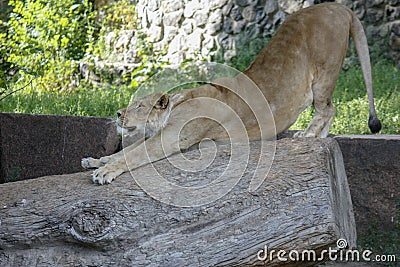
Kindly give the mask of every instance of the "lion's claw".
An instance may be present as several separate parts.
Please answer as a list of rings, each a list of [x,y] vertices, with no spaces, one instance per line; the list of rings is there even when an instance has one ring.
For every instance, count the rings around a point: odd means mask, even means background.
[[[94,183],[97,183],[101,185],[108,184],[110,184],[113,180],[124,172],[123,170],[116,168],[117,169],[111,168],[107,167],[109,166],[103,166],[105,167],[101,167],[93,172],[92,179]]]

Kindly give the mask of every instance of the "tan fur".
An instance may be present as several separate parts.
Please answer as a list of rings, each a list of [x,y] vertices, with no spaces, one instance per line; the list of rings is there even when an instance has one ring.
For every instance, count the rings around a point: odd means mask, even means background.
[[[301,137],[324,137],[328,135],[335,111],[332,105],[332,95],[347,50],[349,34],[353,37],[360,58],[370,103],[370,127],[373,132],[379,131],[380,127],[373,104],[371,69],[365,35],[360,23],[351,10],[340,4],[328,3],[304,9],[290,16],[285,22],[247,70],[233,78],[219,79],[210,84],[168,95],[156,94],[138,100],[132,106],[119,111],[118,126],[123,131],[141,131],[147,136],[117,154],[99,159],[86,158],[81,161],[84,168],[99,168],[93,172],[93,181],[102,184],[109,183],[120,174],[163,158],[198,143],[205,138],[216,140],[224,140],[228,138],[226,131],[215,122],[203,118],[192,121],[184,127],[177,138],[176,127],[189,116],[206,111],[220,116],[222,125],[239,129],[236,121],[216,105],[208,105],[193,100],[203,97],[212,98],[227,104],[240,118],[250,139],[266,139],[289,128],[297,119],[300,113],[313,103],[315,107],[315,116],[307,129],[296,136]],[[261,98],[246,76],[254,82],[268,101],[274,118],[265,118],[269,122],[267,129],[261,131],[257,121],[259,115],[257,109],[253,112],[245,102]],[[189,109],[183,110],[178,107],[187,101],[192,101]],[[239,141],[245,137],[239,134],[228,137]],[[225,88],[238,92],[240,97]],[[271,121],[275,120],[275,127]]]

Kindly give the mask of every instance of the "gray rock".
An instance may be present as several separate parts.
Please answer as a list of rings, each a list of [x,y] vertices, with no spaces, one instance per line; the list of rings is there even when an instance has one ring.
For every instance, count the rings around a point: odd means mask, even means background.
[[[229,1],[222,9],[222,13],[224,16],[228,16],[230,13],[234,5],[233,2]]]
[[[259,24],[260,24],[265,17],[266,15],[263,8],[258,8],[256,11],[255,22]]]
[[[286,18],[286,14],[282,11],[279,11],[274,15],[273,20],[273,24],[274,26],[278,26],[283,23]]]
[[[163,18],[163,22],[165,26],[177,26],[182,17],[183,13],[182,9],[177,11],[171,12],[170,13],[166,13]]]
[[[366,4],[367,8],[374,7],[381,5],[384,1],[385,0],[366,0]]]
[[[171,41],[176,36],[178,32],[178,28],[173,26],[165,26],[164,29],[164,36],[163,41],[167,43]]]
[[[105,35],[105,44],[106,48],[108,51],[112,51],[113,49],[113,44],[115,40],[116,36],[116,35],[114,31],[111,32]]]
[[[274,0],[267,0],[266,5],[265,3],[264,10],[265,14],[269,15],[270,14],[274,12],[278,9],[278,2]]]
[[[218,9],[226,5],[228,1],[229,0],[210,0],[208,1],[209,5],[209,9],[212,10],[210,11]]]
[[[215,38],[210,36],[204,35],[204,38],[202,43],[202,47],[208,49],[210,52],[215,46]]]
[[[234,6],[236,7],[233,7],[230,13],[230,17],[235,21],[241,20],[243,18],[242,15],[241,11],[242,9],[238,6]]]
[[[203,38],[203,31],[200,29],[195,29],[194,32],[187,36],[185,44],[186,43],[188,47],[188,48],[192,50],[193,52],[197,52],[200,51]]]
[[[355,1],[353,5],[353,8],[354,12],[359,19],[362,20],[364,17],[366,13],[365,5],[364,5],[363,1]]]
[[[192,17],[195,12],[201,9],[201,5],[199,1],[200,0],[194,0],[192,1],[188,1],[190,2],[186,3],[183,14],[185,18]]]
[[[292,1],[294,0],[281,0],[277,2],[281,10],[288,14],[291,14],[301,9],[302,7],[303,2],[300,0]]]
[[[241,33],[244,28],[246,24],[246,21],[244,20],[240,20],[242,21],[234,21],[232,27],[233,33],[236,34]]]
[[[250,5],[255,5],[253,4],[257,3],[257,1],[251,0],[235,0],[236,4],[243,7]]]
[[[229,50],[233,48],[233,46],[234,42],[233,37],[226,33],[222,33],[224,34],[220,34],[217,39],[220,46],[225,50]]]
[[[195,23],[195,27],[199,27],[203,26],[207,23],[208,17],[208,12],[201,10],[197,10],[193,17]]]
[[[216,11],[214,11],[210,13],[208,19],[208,23],[221,23],[222,21],[222,15],[220,10]]]
[[[150,34],[149,39],[151,42],[157,42],[161,40],[162,40],[163,35],[162,34],[162,27],[158,26],[155,24],[153,25],[151,25],[150,29],[149,27],[149,32],[151,32],[151,36]]]
[[[396,22],[392,24],[391,28],[391,32],[398,36],[400,36],[400,22]]]
[[[253,22],[255,20],[256,16],[256,12],[255,8],[251,6],[248,6],[244,8],[242,12],[242,15],[245,20],[249,22]]]
[[[393,33],[391,33],[390,38],[390,39],[389,43],[392,49],[396,51],[400,51],[400,36],[397,35]]]
[[[130,41],[134,34],[134,31],[132,30],[123,30],[125,31],[120,31],[119,34],[118,39],[114,47],[116,51],[122,51],[126,50],[130,42]]]
[[[147,14],[147,18],[151,26],[150,27],[154,25],[155,26],[161,26],[162,24],[163,14],[160,9],[155,11],[148,11]]]
[[[386,6],[385,9],[386,16],[388,21],[391,21],[400,20],[400,6],[396,7],[390,6]]]
[[[189,34],[193,32],[193,27],[195,23],[196,22],[192,19],[185,19],[181,26],[183,30],[186,34]]]
[[[224,20],[223,27],[223,31],[228,34],[234,33],[233,32],[233,28],[232,30],[233,24],[233,23],[232,19],[231,19],[227,17]]]
[[[145,6],[147,10],[152,11],[154,11],[160,8],[161,4],[161,0],[151,0],[147,1],[147,3],[144,3],[144,7]]]
[[[172,54],[180,52],[182,52],[182,51],[184,48],[183,46],[185,42],[185,36],[182,34],[177,34],[172,40],[169,45],[168,48],[168,54]],[[186,49],[188,47],[186,46],[185,46]]]
[[[176,11],[181,10],[184,8],[184,4],[183,1],[169,0],[163,0],[161,3],[161,7],[164,13],[167,13]]]
[[[368,9],[367,12],[365,19],[367,23],[369,23],[373,24],[377,23],[382,20],[384,16],[384,12],[382,10],[372,9]]]
[[[166,57],[167,61],[174,66],[178,66],[188,57],[185,57],[185,55],[183,51],[179,51],[172,54],[169,53]]]
[[[206,28],[207,34],[212,35],[212,36],[218,33],[222,28],[222,23],[220,22],[216,22],[208,24],[207,23]]]
[[[260,35],[261,31],[261,26],[254,23],[250,23],[252,24],[247,24],[244,31],[245,33],[246,39],[254,39],[256,38]]]

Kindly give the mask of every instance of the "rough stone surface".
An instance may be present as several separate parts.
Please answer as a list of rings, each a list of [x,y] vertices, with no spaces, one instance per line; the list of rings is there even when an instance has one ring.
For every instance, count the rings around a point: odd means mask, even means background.
[[[400,198],[400,135],[357,135],[353,136],[336,136],[335,138],[341,147],[353,201],[357,229],[359,236],[363,236],[369,227],[375,225],[377,229],[384,231],[391,231],[398,227],[400,215],[398,207]]]
[[[329,135],[337,140],[341,148],[353,202],[358,237],[365,237],[368,228],[374,226],[377,230],[386,231],[392,231],[398,228],[400,215],[398,207],[400,198],[400,164],[400,135],[359,135],[337,136]],[[287,131],[277,136],[278,139],[293,137],[296,131]]]
[[[51,115],[35,115],[4,113],[0,113],[0,183],[14,181],[42,176],[77,172],[82,170],[80,163],[82,158],[90,156],[98,157],[114,153],[118,147],[119,141],[116,131],[115,123],[110,119],[87,117],[55,116]]]

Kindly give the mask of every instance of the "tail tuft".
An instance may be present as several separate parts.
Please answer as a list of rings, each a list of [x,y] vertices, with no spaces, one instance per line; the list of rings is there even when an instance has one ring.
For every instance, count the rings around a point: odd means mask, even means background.
[[[380,120],[375,116],[370,115],[369,118],[368,125],[370,129],[371,132],[373,133],[377,133],[381,130],[382,126]]]

